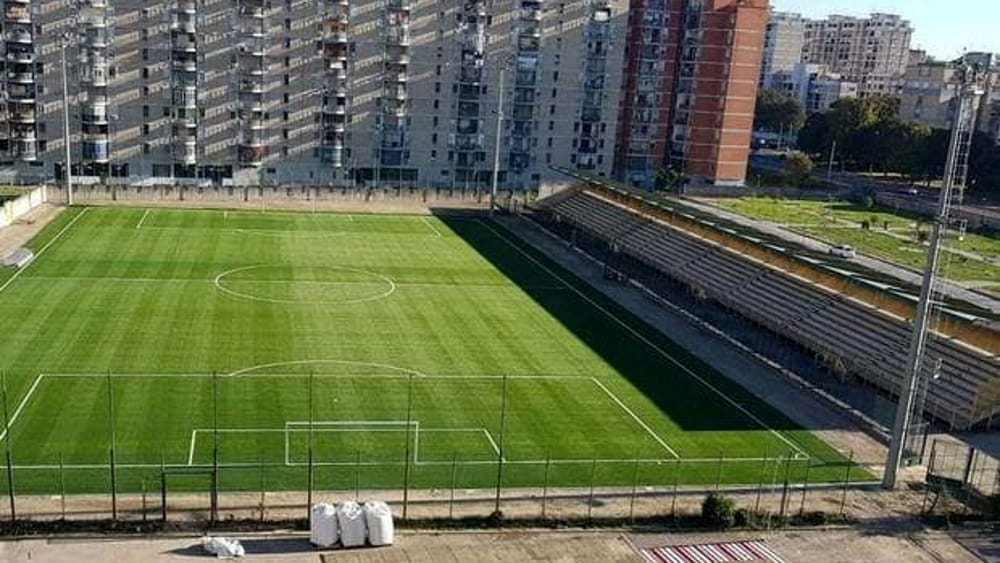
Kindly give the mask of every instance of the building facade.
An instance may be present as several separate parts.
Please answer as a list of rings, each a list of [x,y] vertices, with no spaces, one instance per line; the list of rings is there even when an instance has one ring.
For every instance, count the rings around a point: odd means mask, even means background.
[[[823,65],[831,72],[842,75],[848,81],[857,83],[860,95],[898,94],[910,55],[910,43],[913,30],[909,22],[896,15],[874,13],[868,19],[835,15],[823,20],[811,20],[806,23],[803,50],[803,62]]]
[[[743,179],[767,3],[763,0],[461,0],[3,0],[4,88],[7,94],[0,115],[0,171],[11,181],[53,180],[64,176],[63,85],[66,78],[72,173],[81,182],[350,185],[482,187],[490,184],[498,138],[500,185],[528,188],[559,176],[551,166],[568,167],[649,186],[664,163],[673,162],[707,181],[739,182]],[[630,159],[642,145],[646,154],[641,166]],[[643,128],[651,141],[638,139]]]
[[[957,109],[959,89],[958,78],[958,67],[953,63],[926,59],[909,67],[904,77],[900,103],[899,115],[902,120],[922,123],[934,128],[950,129]],[[1000,141],[1000,72],[994,70],[990,75],[984,95],[979,102],[977,122],[977,128],[995,141]],[[995,57],[988,53],[967,53],[964,57],[966,61],[979,64],[986,68],[991,68]]]
[[[844,98],[854,98],[858,96],[858,84],[845,80],[839,75],[828,72],[823,65],[798,63],[789,71],[772,74],[770,88],[782,92],[791,97],[798,99],[807,113],[825,112],[837,101]]]
[[[765,34],[763,58],[761,68],[760,85],[761,89],[773,89],[772,78],[776,75],[791,73],[798,64],[802,62],[806,20],[800,14],[772,11],[769,16]]]

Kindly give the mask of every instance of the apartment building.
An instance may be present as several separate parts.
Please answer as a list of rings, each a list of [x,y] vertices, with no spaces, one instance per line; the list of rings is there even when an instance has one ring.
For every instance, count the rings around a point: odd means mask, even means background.
[[[769,16],[766,28],[761,69],[760,82],[761,89],[773,89],[773,77],[777,74],[784,74],[791,73],[795,68],[802,61],[806,21],[800,14],[794,13],[772,11]]]
[[[741,185],[745,179],[747,162],[768,11],[768,0],[643,0],[633,2],[629,15],[629,55],[625,61],[624,99],[619,114],[619,128],[615,172],[620,179],[636,185],[649,186],[660,169],[673,169],[696,182],[707,181],[722,185]]]
[[[909,57],[910,43],[913,30],[909,22],[896,15],[876,13],[867,18],[863,18],[835,15],[823,20],[806,21],[802,62],[824,65],[829,71],[842,75],[846,80],[858,83],[860,95],[898,94]]]
[[[959,69],[955,63],[926,59],[908,67],[903,79],[899,116],[905,121],[912,121],[928,125],[935,128],[950,129],[957,109],[960,86],[958,81]],[[986,84],[986,90],[979,102],[977,122],[977,128],[995,140],[1000,142],[1000,72],[994,70]],[[990,68],[994,59],[993,55],[986,53],[968,53],[963,57],[967,62],[980,65],[984,68]]]
[[[770,88],[798,99],[807,113],[825,112],[837,101],[844,98],[854,98],[858,96],[858,84],[845,80],[839,75],[828,72],[823,65],[798,63],[789,71],[774,73],[770,79]]]
[[[658,170],[671,161],[706,180],[737,183],[743,180],[767,0],[512,0],[508,2],[474,0],[4,0],[3,4],[3,81],[7,97],[0,111],[0,175],[18,181],[59,179],[64,175],[64,116],[68,116],[72,174],[77,182],[279,185],[486,187],[490,183],[498,140],[500,185],[527,188],[560,177],[551,167],[562,166],[651,186]],[[622,157],[640,150],[632,125],[656,131],[641,168]],[[642,75],[642,90],[626,73],[641,63],[655,68]],[[640,104],[647,110],[639,117],[622,109]],[[64,81],[69,112],[63,114]]]

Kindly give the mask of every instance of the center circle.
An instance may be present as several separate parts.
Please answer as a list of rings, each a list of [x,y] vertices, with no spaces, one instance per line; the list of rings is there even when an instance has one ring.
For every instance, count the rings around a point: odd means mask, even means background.
[[[298,266],[254,265],[232,269],[218,275],[213,281],[217,289],[230,296],[246,300],[282,304],[325,305],[347,305],[373,301],[387,297],[396,291],[396,286],[392,279],[382,275],[348,267],[318,266]]]

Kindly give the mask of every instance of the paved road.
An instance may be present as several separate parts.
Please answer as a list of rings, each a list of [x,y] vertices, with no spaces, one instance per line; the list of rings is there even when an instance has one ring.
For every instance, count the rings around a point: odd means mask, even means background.
[[[828,252],[831,245],[788,230],[773,223],[753,219],[689,199],[684,199],[681,203],[732,222],[800,245],[818,252]],[[876,272],[892,277],[919,287],[922,283],[922,275],[914,271],[882,260],[859,254],[852,262]],[[988,296],[974,291],[950,281],[942,281],[939,285],[940,290],[951,298],[972,304],[1000,315],[1000,300]]]

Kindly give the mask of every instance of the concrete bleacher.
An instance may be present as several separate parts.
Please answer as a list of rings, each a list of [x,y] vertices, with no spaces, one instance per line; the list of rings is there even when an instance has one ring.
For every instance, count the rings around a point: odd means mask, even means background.
[[[906,320],[730,249],[635,211],[583,188],[551,201],[540,202],[538,209],[608,244],[609,249],[642,262],[762,326],[798,343],[826,360],[861,377],[891,393],[898,393],[904,371],[911,330]],[[1000,372],[1000,357],[936,334],[928,343],[924,369],[930,374],[941,361],[939,377],[927,386],[927,412],[957,428],[970,427],[997,413],[975,409],[978,395]]]

